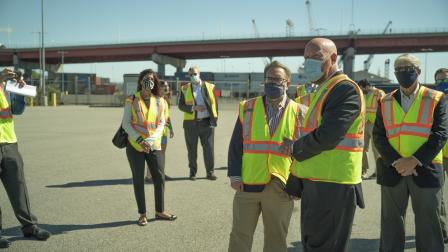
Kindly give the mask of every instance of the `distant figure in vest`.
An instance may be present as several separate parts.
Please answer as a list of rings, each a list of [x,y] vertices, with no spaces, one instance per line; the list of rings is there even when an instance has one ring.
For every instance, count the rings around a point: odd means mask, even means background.
[[[381,222],[380,251],[403,251],[405,244],[405,220],[408,203],[410,197],[415,216],[416,251],[428,251],[435,252],[444,251],[443,235],[439,215],[439,210],[441,205],[442,187],[444,178],[442,149],[448,137],[448,118],[446,106],[446,99],[442,93],[420,85],[418,78],[421,73],[420,62],[415,56],[408,54],[398,56],[394,63],[395,75],[401,87],[382,98],[373,130],[373,139],[381,157],[377,165],[377,181],[381,186]]]
[[[137,204],[139,216],[137,224],[141,226],[147,225],[148,221],[146,213],[146,206],[144,186],[144,176],[146,164],[148,165],[154,186],[155,210],[155,219],[174,221],[178,217],[165,211],[164,200],[165,174],[164,175],[165,161],[164,152],[162,151],[161,142],[162,134],[165,127],[166,113],[165,115],[166,104],[164,99],[158,96],[160,87],[159,81],[154,71],[150,69],[146,69],[141,72],[138,79],[137,90],[135,94],[126,98],[122,123],[123,129],[128,133],[128,143],[126,147],[126,153],[132,173],[134,192]]]
[[[296,97],[295,101],[300,104],[304,105],[308,107],[310,105],[311,101],[312,97],[313,98],[318,86],[317,85],[313,83],[307,82],[307,83],[300,85],[297,88]]]
[[[372,136],[372,132],[374,123],[376,118],[376,114],[379,102],[379,101],[385,94],[385,92],[372,86],[365,78],[358,83],[362,90],[364,94],[366,109],[365,121],[364,142],[364,147],[362,163],[362,178],[365,179],[376,178],[376,167],[373,173],[369,176],[367,176],[367,172],[369,167],[368,153]],[[372,143],[372,148],[374,156],[374,165],[379,156],[378,151]]]
[[[301,225],[302,245],[304,251],[346,251],[349,240],[356,206],[364,207],[361,185],[361,180],[364,120],[364,100],[362,91],[357,84],[338,69],[337,60],[337,49],[333,41],[323,38],[314,38],[306,44],[304,55],[304,72],[309,81],[316,83],[319,87],[308,109],[304,123],[300,126],[301,136],[294,144],[292,154],[294,159],[286,189],[292,196],[301,198]]]
[[[161,143],[161,149],[164,155],[164,158],[166,158],[166,151],[168,140],[168,131],[169,133],[169,138],[173,138],[174,136],[174,131],[172,126],[170,114],[171,100],[171,95],[169,87],[168,82],[164,80],[159,80],[160,86],[158,93],[159,93],[158,96],[164,98],[165,102],[165,127],[162,134]],[[146,170],[146,174],[145,179],[148,183],[152,183],[152,179],[150,171],[150,170],[149,166]],[[165,180],[168,181],[173,179],[169,176],[165,174]]]
[[[445,94],[445,98],[447,97],[448,93],[448,68],[441,68],[436,71],[435,76],[435,80],[436,84],[435,88],[439,91],[443,92]],[[448,242],[447,215],[444,201],[443,192],[443,185],[442,187],[441,207],[440,214],[440,218],[444,240],[444,243],[447,244]],[[444,147],[442,153],[443,151],[443,163],[445,174],[444,179],[444,183],[446,178],[446,174],[448,170],[448,142]]]
[[[205,81],[201,80],[199,68],[195,66],[189,69],[189,74],[191,82],[181,87],[181,91],[178,108],[184,112],[184,123],[183,121],[184,133],[188,152],[189,168],[190,170],[189,179],[195,181],[197,172],[197,150],[198,140],[200,139],[203,149],[204,161],[207,175],[206,178],[210,180],[216,180],[217,178],[214,173],[214,129],[217,125],[218,113],[218,101],[214,94],[214,85]]]
[[[25,237],[33,237],[39,240],[47,240],[51,234],[47,231],[37,226],[37,218],[31,212],[28,192],[24,175],[23,160],[18,148],[17,140],[14,128],[14,124],[13,115],[19,115],[23,113],[25,108],[24,96],[11,94],[5,90],[5,81],[9,79],[16,81],[18,85],[22,87],[25,83],[22,77],[17,76],[12,70],[5,68],[0,74],[0,151],[0,177],[11,204],[16,217],[22,226],[22,232]],[[0,211],[0,248],[6,248],[10,246],[10,241],[1,236],[2,222],[1,209]]]
[[[291,157],[282,153],[280,149],[280,143],[287,139],[290,143],[289,149],[292,144],[299,136],[298,128],[303,120],[306,107],[298,104],[288,98],[286,92],[290,84],[291,72],[287,67],[276,61],[274,61],[265,67],[264,72],[265,81],[264,86],[264,95],[241,102],[239,109],[239,116],[236,122],[230,144],[228,158],[228,176],[230,177],[231,187],[236,191],[233,203],[233,222],[229,245],[229,251],[242,252],[251,251],[253,236],[260,214],[263,216],[264,230],[264,251],[280,252],[287,251],[286,239],[294,202],[284,190],[289,174],[289,168],[291,164]]]

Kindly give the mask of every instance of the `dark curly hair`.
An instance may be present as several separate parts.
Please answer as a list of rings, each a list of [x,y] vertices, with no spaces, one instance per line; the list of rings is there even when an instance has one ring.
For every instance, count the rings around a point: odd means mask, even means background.
[[[152,74],[154,78],[154,87],[151,91],[152,94],[156,96],[158,96],[159,89],[160,85],[160,82],[157,76],[157,73],[155,72],[151,69],[146,69],[142,71],[141,71],[139,75],[137,89],[137,91],[141,91],[142,89],[142,81],[146,75],[147,76],[148,74]]]

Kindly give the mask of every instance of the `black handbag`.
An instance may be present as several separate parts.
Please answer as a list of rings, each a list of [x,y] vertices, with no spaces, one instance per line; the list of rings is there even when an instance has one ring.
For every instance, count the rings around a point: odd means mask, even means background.
[[[120,126],[115,134],[112,139],[112,142],[114,146],[121,149],[126,147],[128,139],[128,135],[121,125]],[[135,99],[135,95],[133,95],[133,100]]]
[[[121,125],[120,126],[112,139],[112,142],[116,147],[121,149],[126,147],[128,139],[128,135],[124,129],[123,129]]]

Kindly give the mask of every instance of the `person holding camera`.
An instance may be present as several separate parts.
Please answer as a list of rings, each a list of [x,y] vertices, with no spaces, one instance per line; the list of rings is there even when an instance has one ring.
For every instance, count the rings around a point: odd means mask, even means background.
[[[159,81],[154,71],[150,69],[146,69],[141,72],[138,79],[137,91],[134,95],[127,97],[124,110],[124,114],[122,122],[122,127],[128,135],[128,143],[126,147],[126,153],[131,168],[133,181],[134,191],[140,216],[137,222],[138,225],[143,226],[147,225],[146,209],[144,185],[145,161],[149,168],[154,184],[155,206],[156,210],[155,219],[174,221],[178,217],[164,211],[164,186],[165,182],[164,165],[165,158],[161,146],[161,139],[165,124],[165,103],[164,99],[158,96],[159,90]]]
[[[6,67],[0,74],[0,168],[0,178],[4,186],[6,192],[9,198],[16,217],[21,224],[24,237],[33,237],[39,240],[46,240],[50,237],[51,233],[37,226],[37,218],[31,213],[28,193],[25,180],[23,168],[23,160],[19,152],[16,135],[14,129],[14,124],[13,115],[19,115],[23,113],[25,108],[25,102],[23,96],[8,93],[5,89],[5,81],[9,80],[16,83],[22,88],[25,83],[20,73],[16,73]],[[1,224],[2,218],[0,209],[0,248],[6,248],[10,246],[10,241],[1,236],[2,225]]]

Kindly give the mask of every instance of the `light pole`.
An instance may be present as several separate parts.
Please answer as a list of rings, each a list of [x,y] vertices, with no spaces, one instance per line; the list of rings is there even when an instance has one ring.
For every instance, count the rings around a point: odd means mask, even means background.
[[[42,95],[42,102],[43,106],[47,106],[47,102],[45,88],[45,57],[44,30],[44,0],[41,0],[41,53],[42,57],[41,62],[41,75]]]
[[[65,51],[58,51],[59,54],[61,54],[61,71],[62,69],[61,73],[62,77],[61,75],[61,92],[63,96],[65,89],[64,69],[64,58],[65,54],[69,53]]]
[[[427,56],[428,52],[432,52],[434,50],[431,48],[422,48],[421,51],[424,52],[425,52],[425,71],[424,76],[425,84],[427,84],[427,71],[428,67],[427,62]]]

